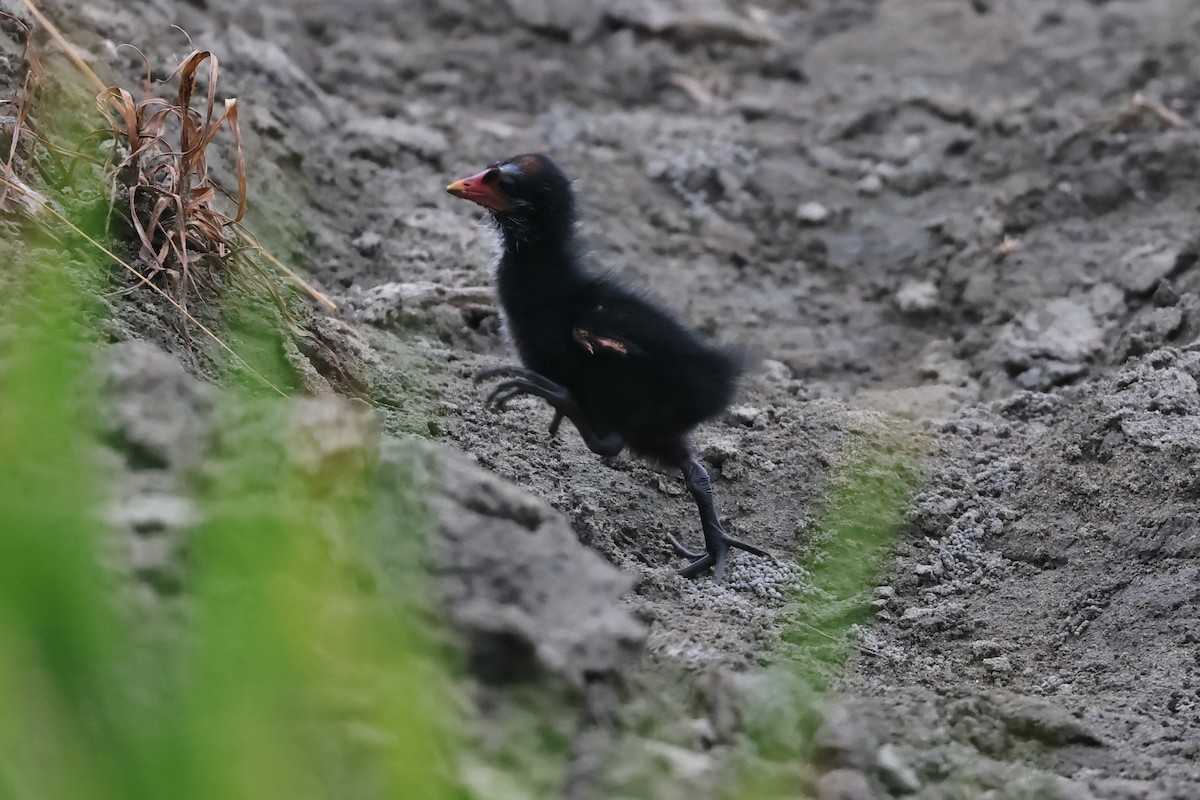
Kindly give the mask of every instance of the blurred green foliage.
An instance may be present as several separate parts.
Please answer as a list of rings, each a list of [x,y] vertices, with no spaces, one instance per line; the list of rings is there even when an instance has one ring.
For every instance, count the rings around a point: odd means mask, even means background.
[[[77,270],[107,270],[108,264],[57,249],[29,247],[21,264],[9,263],[0,311],[0,798],[19,800],[124,800],[277,798],[456,798],[456,700],[448,689],[448,660],[429,632],[421,558],[429,517],[422,505],[417,465],[380,464],[368,454],[313,466],[295,452],[291,427],[298,402],[233,387],[223,395],[218,439],[193,497],[203,520],[189,535],[184,568],[187,591],[168,620],[133,602],[112,564],[130,534],[106,528],[101,511],[110,486],[98,458],[101,398],[92,372],[100,347],[82,309],[90,303]]]
[[[796,797],[801,786],[810,785],[816,776],[813,738],[822,721],[821,702],[842,676],[855,645],[856,625],[868,619],[873,590],[887,564],[893,545],[904,532],[908,507],[920,476],[922,442],[916,431],[900,419],[873,419],[851,429],[825,495],[824,509],[800,565],[805,576],[804,587],[789,603],[779,647],[772,664],[750,695],[742,738],[734,758],[738,775],[728,796],[746,800],[768,800]]]

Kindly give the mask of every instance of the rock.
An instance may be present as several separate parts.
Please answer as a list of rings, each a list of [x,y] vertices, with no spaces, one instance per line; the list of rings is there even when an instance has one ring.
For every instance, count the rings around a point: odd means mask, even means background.
[[[112,346],[107,369],[105,395],[114,399],[108,422],[110,429],[108,440],[124,457],[132,470],[163,469],[177,475],[184,475],[197,466],[204,455],[211,426],[209,417],[214,397],[213,388],[191,377],[176,360],[152,345],[141,341],[128,341]]]
[[[672,781],[679,781],[686,785],[698,788],[706,785],[714,769],[713,758],[710,754],[698,752],[664,742],[648,740],[642,743],[642,747],[647,754],[659,761],[665,766]]]
[[[892,795],[898,796],[916,793],[921,787],[921,782],[916,773],[905,761],[894,746],[887,744],[880,748],[876,756],[876,767],[879,778]]]
[[[847,769],[836,769],[822,775],[817,782],[816,793],[818,800],[873,800],[874,796],[869,780],[861,772]]]
[[[975,656],[980,658],[989,657],[1001,654],[1006,648],[1005,643],[992,639],[986,640],[978,640],[971,642],[970,649]]]
[[[1179,303],[1181,296],[1170,283],[1165,279],[1159,281],[1152,298],[1153,304],[1157,307],[1167,307],[1174,306]]]
[[[450,618],[466,638],[469,667],[481,682],[499,685],[531,681],[543,674],[555,675],[577,689],[600,676],[610,676],[627,666],[639,653],[647,630],[620,599],[631,589],[634,581],[580,542],[565,518],[536,497],[486,471],[450,449],[422,443],[416,447],[431,460],[438,488],[429,502],[437,521],[436,555],[441,566],[440,590]],[[384,446],[384,460],[404,461],[406,444],[392,440]]]
[[[742,451],[734,440],[727,438],[712,439],[701,447],[701,456],[710,465],[720,468],[728,461],[735,460],[741,456]]]
[[[1023,389],[1033,391],[1046,391],[1081,377],[1087,371],[1085,362],[1065,363],[1051,361],[1041,363],[1022,372],[1015,379],[1016,383]]]
[[[1071,744],[1100,745],[1103,739],[1084,723],[1062,707],[1044,699],[1014,694],[999,694],[993,698],[995,714],[1010,734],[1019,738],[1032,739],[1053,746],[1063,746]]]
[[[193,501],[188,498],[174,494],[142,492],[115,502],[107,515],[108,524],[126,528],[137,534],[146,535],[167,531],[189,528],[195,524],[197,517]]]
[[[1023,367],[1032,366],[1036,359],[1047,359],[1070,365],[1072,369],[1100,350],[1104,344],[1103,333],[1092,311],[1084,304],[1069,298],[1056,298],[1022,314],[1001,331],[999,346],[1002,358],[1007,365]]]
[[[835,768],[834,771],[870,769],[877,750],[878,744],[870,728],[843,704],[832,704],[823,709],[823,720],[814,735],[813,741],[815,762],[824,767]]]
[[[351,245],[363,255],[369,257],[378,254],[384,241],[383,237],[378,233],[371,231],[367,231],[352,240]]]
[[[1117,282],[1129,293],[1135,295],[1144,295],[1155,289],[1161,281],[1174,271],[1177,259],[1176,253],[1164,244],[1146,244],[1138,247],[1128,252],[1119,265],[1116,277]]]
[[[1009,655],[1001,655],[996,657],[984,658],[982,662],[985,668],[990,672],[996,674],[1007,674],[1013,672],[1013,667]]]
[[[761,364],[762,371],[764,379],[768,384],[781,385],[786,384],[792,380],[792,373],[786,364],[778,360],[766,359]]]
[[[1150,307],[1142,308],[1128,325],[1122,337],[1125,357],[1138,356],[1156,349],[1163,345],[1183,327],[1184,321],[1183,310],[1176,305],[1166,307]]]
[[[897,171],[895,175],[889,178],[888,183],[896,191],[902,195],[909,197],[917,196],[943,183],[946,179],[946,175],[935,158],[928,154],[922,154],[914,159],[905,167]]]
[[[736,405],[729,408],[728,414],[729,420],[741,426],[751,427],[765,415],[762,409],[747,405]]]
[[[814,226],[823,224],[829,220],[831,216],[830,210],[825,206],[818,202],[813,201],[802,204],[797,210],[797,218],[803,223]]]
[[[1081,200],[1088,210],[1096,214],[1102,214],[1115,210],[1133,195],[1131,188],[1119,174],[1105,167],[1096,167],[1085,171],[1079,178]]]

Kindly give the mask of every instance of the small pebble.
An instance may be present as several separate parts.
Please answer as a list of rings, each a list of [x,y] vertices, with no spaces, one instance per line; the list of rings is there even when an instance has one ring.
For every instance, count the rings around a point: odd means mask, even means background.
[[[820,225],[828,221],[831,215],[830,209],[818,202],[809,202],[801,205],[797,211],[797,217],[801,222],[812,225]]]
[[[1010,658],[1006,655],[983,659],[983,664],[990,672],[1002,674],[1013,672],[1013,667]]]
[[[818,780],[816,793],[818,800],[871,800],[874,796],[869,782],[865,775],[857,771],[846,769],[837,769],[826,773]]]
[[[930,281],[911,281],[902,285],[896,292],[895,303],[902,313],[921,313],[933,310],[938,305],[938,291],[936,285]]]
[[[875,173],[870,173],[864,177],[857,183],[856,188],[859,194],[866,196],[874,196],[879,194],[883,187],[883,182],[881,177]]]
[[[903,795],[916,793],[921,787],[921,783],[915,771],[908,765],[894,746],[888,744],[880,748],[877,754],[876,763],[879,778],[893,795]]]

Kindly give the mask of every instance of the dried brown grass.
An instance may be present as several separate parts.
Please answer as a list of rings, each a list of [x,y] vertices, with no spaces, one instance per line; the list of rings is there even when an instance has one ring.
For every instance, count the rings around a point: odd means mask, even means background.
[[[98,92],[96,102],[107,125],[98,135],[111,141],[108,160],[100,165],[109,187],[110,213],[127,223],[144,269],[138,269],[77,227],[30,185],[42,157],[87,158],[54,143],[37,128],[34,109],[47,75],[35,49],[30,26],[11,14],[0,12],[0,21],[19,29],[26,71],[21,85],[10,98],[0,98],[0,112],[10,109],[4,131],[8,145],[0,166],[0,211],[36,220],[49,216],[72,230],[166,300],[180,314],[180,329],[186,341],[188,325],[200,330],[247,367],[251,366],[188,310],[189,300],[244,290],[249,282],[266,291],[283,313],[285,324],[294,331],[301,331],[280,288],[280,276],[328,310],[337,306],[268,252],[243,223],[247,208],[247,170],[235,97],[218,102],[219,62],[213,52],[192,48],[165,80],[153,82],[149,68],[138,100],[130,90],[104,83],[51,21],[44,16],[32,0],[21,0],[29,13]],[[236,191],[228,191],[210,171],[209,147],[222,138],[232,154]],[[174,92],[161,93],[162,86],[175,81]]]
[[[179,79],[176,99],[149,96],[137,102],[128,90],[110,86],[98,96],[98,107],[108,120],[112,135],[128,154],[109,170],[126,189],[128,208],[127,219],[133,227],[141,244],[141,258],[151,267],[151,277],[167,275],[177,297],[185,307],[190,294],[197,290],[215,291],[214,273],[229,266],[234,248],[233,224],[242,220],[246,209],[246,168],[238,121],[236,99],[226,99],[222,111],[215,110],[219,69],[217,58],[209,51],[191,51],[171,76]],[[209,173],[207,149],[224,127],[229,131],[236,154],[236,211],[232,217],[216,207],[215,202],[220,187]],[[199,71],[207,62],[208,90],[202,112],[191,108]]]
[[[19,61],[26,66],[24,74],[10,97],[0,97],[0,110],[10,110],[12,115],[0,123],[0,130],[8,139],[8,149],[4,159],[0,164],[0,174],[5,180],[0,187],[0,211],[32,216],[40,210],[42,197],[28,185],[27,178],[34,165],[35,148],[29,142],[32,137],[32,112],[38,92],[45,83],[45,73],[32,40],[30,28],[25,22],[10,14],[0,11],[0,21],[16,29],[21,45]]]
[[[280,301],[272,269],[326,309],[333,310],[336,305],[272,255],[242,224],[247,208],[247,171],[235,97],[217,103],[220,68],[216,54],[193,47],[165,80],[153,82],[148,62],[140,101],[127,89],[107,85],[88,65],[75,48],[31,0],[21,0],[27,10],[89,82],[98,89],[97,104],[108,125],[100,134],[113,140],[121,157],[105,163],[113,204],[123,202],[128,208],[117,212],[134,230],[151,279],[167,284],[176,300],[186,309],[189,297],[214,293],[237,278],[254,280]],[[208,149],[223,133],[233,147],[237,192],[229,192],[210,172]],[[34,60],[26,80],[43,82],[45,73]],[[172,97],[157,96],[155,87],[178,81]],[[208,87],[198,107],[194,107],[199,79],[204,78]],[[234,208],[228,213],[218,205],[218,196],[230,200]],[[47,149],[56,149],[45,137],[37,137]],[[21,106],[27,115],[32,99]],[[11,184],[19,175],[6,175]],[[251,254],[261,257],[266,264],[260,264]],[[25,24],[7,14],[27,31]]]

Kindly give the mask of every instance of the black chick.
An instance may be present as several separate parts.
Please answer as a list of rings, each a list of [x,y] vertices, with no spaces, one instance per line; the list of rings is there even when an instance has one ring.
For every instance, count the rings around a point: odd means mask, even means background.
[[[548,156],[528,153],[490,165],[485,171],[448,185],[449,193],[486,207],[498,227],[503,247],[497,271],[497,288],[506,323],[524,367],[501,367],[478,374],[476,381],[505,378],[488,397],[487,404],[501,411],[515,396],[532,395],[544,399],[557,411],[549,429],[554,436],[563,418],[571,420],[590,449],[601,456],[614,456],[627,446],[636,453],[681,469],[688,489],[698,505],[707,552],[693,552],[670,536],[675,552],[693,561],[678,572],[687,578],[713,567],[716,581],[721,582],[731,547],[770,557],[764,550],[727,535],[718,518],[708,473],[689,444],[688,434],[700,423],[719,414],[731,402],[744,364],[736,354],[708,345],[664,309],[611,278],[588,270],[576,231],[575,198],[569,179]]]

